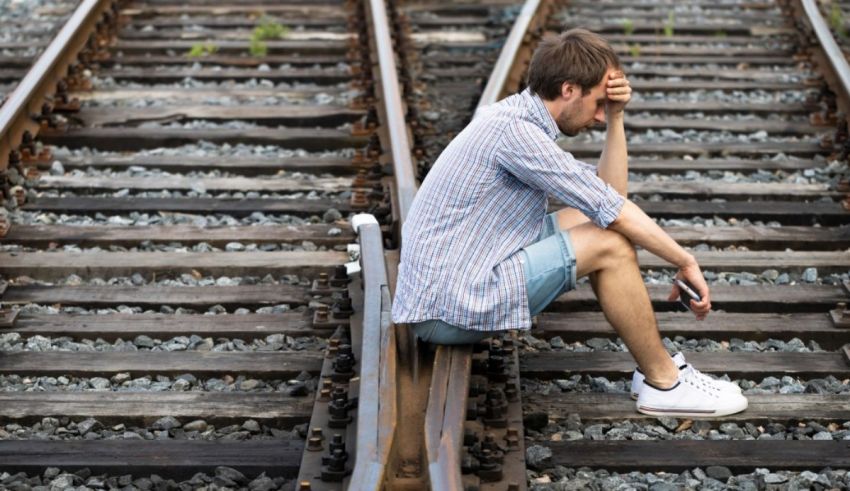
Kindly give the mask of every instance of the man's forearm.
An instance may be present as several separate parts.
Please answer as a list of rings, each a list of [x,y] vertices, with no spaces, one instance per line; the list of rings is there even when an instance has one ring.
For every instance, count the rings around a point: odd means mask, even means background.
[[[618,218],[607,227],[627,237],[630,241],[669,262],[679,268],[695,263],[694,257],[679,245],[660,227],[636,205],[627,199]]]
[[[607,130],[605,143],[598,164],[597,173],[600,178],[611,185],[620,194],[627,198],[628,182],[628,160],[626,140],[624,126],[624,115],[622,111],[618,113],[607,117]]]

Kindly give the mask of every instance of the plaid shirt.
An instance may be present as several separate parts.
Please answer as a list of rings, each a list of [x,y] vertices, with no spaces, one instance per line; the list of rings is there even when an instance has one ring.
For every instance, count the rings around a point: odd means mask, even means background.
[[[582,212],[600,227],[606,228],[619,214],[625,199],[596,175],[595,167],[577,160],[554,142],[561,132],[540,98],[527,90],[479,110],[474,119],[443,151],[419,189],[403,228],[401,258],[392,313],[394,323],[409,323],[437,319],[465,329],[486,331],[530,328],[531,323],[524,272],[518,252],[535,241],[541,231],[549,195]]]

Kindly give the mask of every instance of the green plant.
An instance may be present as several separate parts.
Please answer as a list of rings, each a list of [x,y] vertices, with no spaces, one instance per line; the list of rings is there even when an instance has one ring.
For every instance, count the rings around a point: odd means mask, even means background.
[[[672,37],[674,34],[675,19],[675,15],[673,11],[668,13],[668,17],[663,26],[663,30],[665,37]]]
[[[839,37],[843,38],[847,37],[846,30],[844,26],[843,12],[842,12],[839,4],[833,3],[830,9],[829,16],[829,23],[832,29]]]
[[[289,32],[289,28],[280,24],[273,19],[265,16],[264,16],[259,19],[259,25],[254,28],[252,36],[261,40],[272,39],[279,39],[287,36]]]
[[[194,44],[187,53],[186,56],[190,58],[196,58],[211,55],[217,52],[218,48],[216,45],[210,42],[200,42]]]
[[[714,33],[714,35],[715,37],[720,38],[724,38],[728,35],[727,34],[724,30],[719,30]]]
[[[253,29],[250,41],[249,50],[252,56],[261,57],[265,56],[268,52],[268,47],[265,41],[272,39],[281,39],[285,37],[289,34],[289,28],[280,24],[268,17],[262,16],[259,20],[259,24]]]
[[[640,56],[640,45],[638,44],[633,44],[629,45],[629,53],[632,57],[636,58]]]
[[[634,25],[633,21],[629,19],[625,19],[623,22],[623,27],[624,33],[627,37],[628,36],[632,35],[634,31]]]
[[[257,57],[263,57],[267,55],[268,49],[266,42],[253,38],[250,41],[249,50],[251,55]]]

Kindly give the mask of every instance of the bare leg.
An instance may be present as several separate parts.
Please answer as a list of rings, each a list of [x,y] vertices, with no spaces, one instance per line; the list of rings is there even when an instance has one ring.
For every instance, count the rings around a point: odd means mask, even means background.
[[[661,341],[650,299],[639,269],[636,253],[630,241],[617,232],[600,228],[588,221],[568,228],[576,255],[577,277],[591,275],[594,289],[607,319],[627,346],[649,382],[662,388],[672,386],[678,378],[678,371]]]
[[[557,212],[558,225],[561,230],[569,230],[579,225],[590,222],[589,218],[578,210],[571,208],[563,208]],[[595,271],[588,274],[588,276],[594,293],[599,299],[599,293],[597,287],[597,276]]]

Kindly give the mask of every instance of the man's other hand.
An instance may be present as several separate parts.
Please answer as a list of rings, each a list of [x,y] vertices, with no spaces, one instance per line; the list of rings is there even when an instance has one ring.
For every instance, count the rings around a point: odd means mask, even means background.
[[[613,70],[608,73],[607,86],[607,91],[606,112],[609,117],[623,112],[631,97],[632,90],[628,80],[623,72],[619,70]]]
[[[711,309],[710,294],[708,286],[698,265],[694,262],[681,268],[677,274],[676,278],[685,280],[694,286],[701,299],[698,303],[692,299],[690,301],[690,307],[698,320],[704,320]],[[675,301],[679,298],[680,290],[678,286],[674,283],[670,294],[668,298],[669,301]]]

